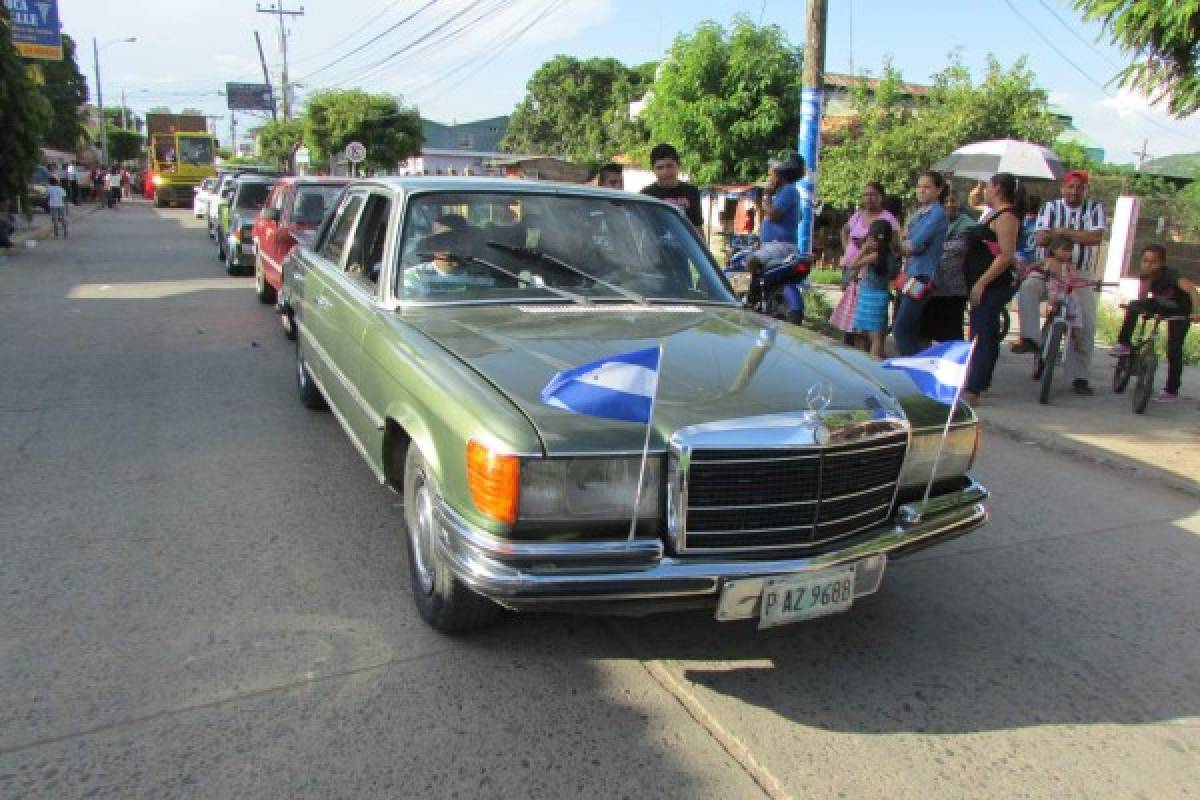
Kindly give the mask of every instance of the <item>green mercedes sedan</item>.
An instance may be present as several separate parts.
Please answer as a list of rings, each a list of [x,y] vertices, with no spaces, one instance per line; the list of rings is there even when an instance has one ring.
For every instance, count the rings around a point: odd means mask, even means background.
[[[802,329],[744,310],[694,230],[674,207],[648,197],[589,187],[496,179],[413,177],[352,182],[310,242],[295,248],[284,262],[279,308],[295,338],[299,400],[312,409],[330,409],[379,481],[403,495],[404,519],[396,524],[407,545],[415,604],[424,620],[445,633],[486,625],[504,608],[635,614],[699,607],[711,609],[719,621],[754,620],[763,628],[842,611],[879,588],[889,560],[976,529],[987,520],[986,491],[969,474],[979,443],[977,418],[969,408],[947,406],[925,396],[908,375]],[[615,380],[648,404],[628,415],[605,404]],[[630,353],[651,353],[651,366],[628,362]]]

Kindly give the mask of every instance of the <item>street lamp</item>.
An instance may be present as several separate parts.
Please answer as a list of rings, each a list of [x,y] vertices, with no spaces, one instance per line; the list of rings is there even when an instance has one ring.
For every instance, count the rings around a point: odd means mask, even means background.
[[[110,45],[120,43],[132,43],[137,41],[135,37],[130,37],[112,40],[98,47],[95,36],[93,38],[93,45],[94,67],[96,81],[97,103],[99,111],[99,118],[101,137],[102,164],[107,166],[108,158],[106,128],[107,128],[104,112],[98,57],[99,52]]]

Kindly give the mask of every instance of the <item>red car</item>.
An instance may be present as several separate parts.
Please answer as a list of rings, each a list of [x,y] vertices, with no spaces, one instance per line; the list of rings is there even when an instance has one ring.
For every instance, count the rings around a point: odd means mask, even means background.
[[[349,177],[301,177],[291,176],[279,179],[273,186],[253,226],[253,237],[257,246],[255,260],[256,293],[262,304],[276,303],[277,291],[282,285],[282,263],[295,244],[312,235],[328,210],[334,208],[338,197],[349,182]]]

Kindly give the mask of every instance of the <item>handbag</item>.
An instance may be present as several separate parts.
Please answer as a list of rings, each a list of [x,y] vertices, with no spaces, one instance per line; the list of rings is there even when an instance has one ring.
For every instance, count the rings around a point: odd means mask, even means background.
[[[923,300],[927,295],[930,289],[930,282],[928,278],[921,276],[911,276],[906,279],[902,285],[902,293],[907,297],[915,301]]]

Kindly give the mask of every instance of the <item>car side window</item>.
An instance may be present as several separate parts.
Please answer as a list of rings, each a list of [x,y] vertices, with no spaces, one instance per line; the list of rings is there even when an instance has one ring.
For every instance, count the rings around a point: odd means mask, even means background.
[[[335,264],[340,265],[356,220],[365,198],[364,194],[354,193],[346,196],[337,213],[337,217],[331,226],[319,251],[322,256]]]
[[[351,276],[355,276],[373,286],[378,282],[384,259],[387,234],[391,208],[390,198],[385,195],[372,193],[368,198],[359,224],[356,229],[347,260],[346,272]]]

